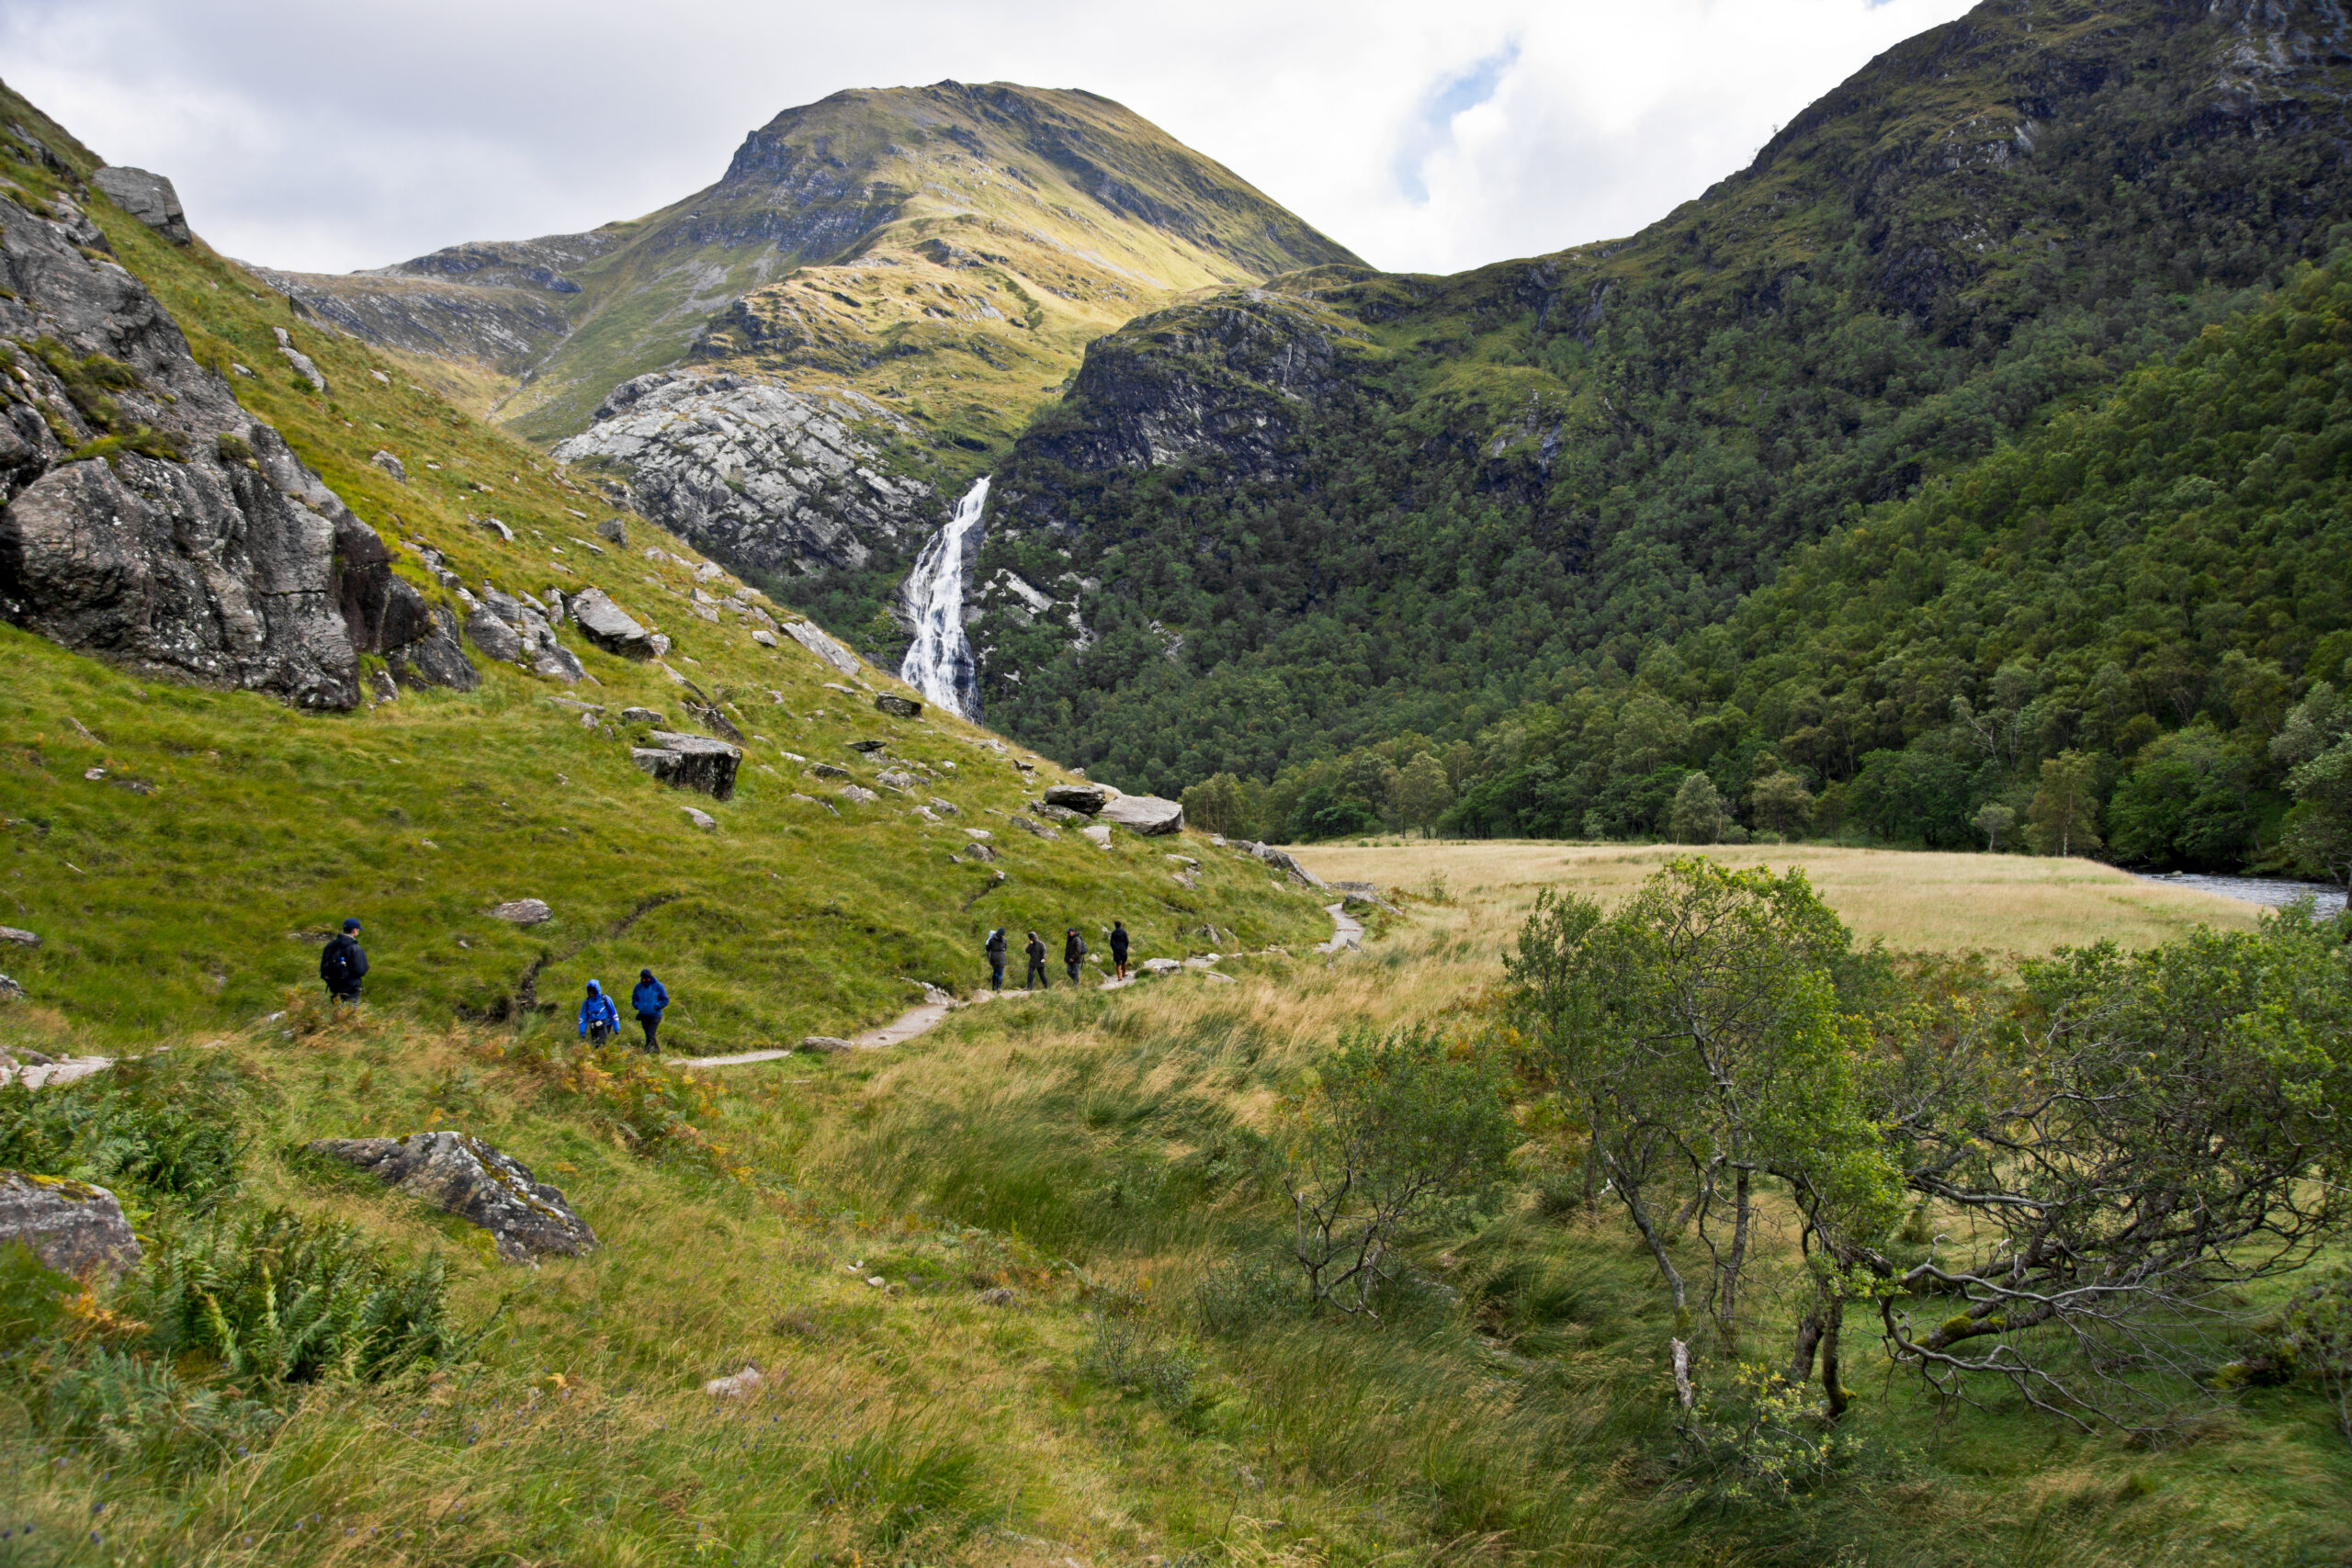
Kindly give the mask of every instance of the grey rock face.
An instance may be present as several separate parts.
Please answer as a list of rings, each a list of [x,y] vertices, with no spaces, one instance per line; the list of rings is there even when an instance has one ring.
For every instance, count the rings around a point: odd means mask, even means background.
[[[650,634],[600,590],[593,587],[573,594],[567,604],[567,613],[590,641],[607,651],[628,658],[649,659],[654,656]]]
[[[288,331],[281,326],[274,329],[279,354],[286,358],[296,373],[305,378],[315,392],[323,395],[328,391],[328,383],[313,361],[293,344]]]
[[[1253,856],[1266,864],[1284,872],[1291,881],[1302,886],[1323,889],[1327,885],[1289,853],[1272,845],[1236,839],[1231,846]]]
[[[398,457],[388,450],[379,449],[370,455],[369,462],[401,483],[406,483],[408,479],[405,468]]]
[[[548,921],[552,917],[552,910],[544,901],[537,898],[526,898],[501,903],[489,910],[492,917],[520,927],[526,927]]]
[[[855,784],[846,784],[839,787],[837,794],[842,797],[858,804],[871,804],[878,800],[878,794]]]
[[[806,621],[786,622],[783,628],[786,635],[841,673],[855,675],[861,663],[856,656],[813,624]]]
[[[1157,796],[1121,795],[1108,802],[1099,814],[1102,821],[1114,824],[1144,836],[1163,836],[1180,831],[1183,825],[1183,812],[1181,803]]]
[[[142,1252],[113,1193],[102,1188],[57,1177],[0,1171],[0,1245],[23,1242],[47,1268],[79,1279],[96,1273],[117,1274],[138,1261]]]
[[[1102,784],[1069,784],[1051,785],[1046,790],[1044,799],[1046,805],[1090,815],[1102,811],[1112,799],[1113,792]]]
[[[592,1229],[571,1210],[560,1190],[537,1182],[528,1168],[509,1156],[457,1130],[415,1133],[401,1140],[379,1138],[317,1140],[308,1145],[311,1151],[365,1169],[401,1191],[491,1231],[501,1257],[511,1262],[528,1262],[544,1254],[576,1256],[597,1246]]]
[[[42,943],[42,939],[37,933],[17,928],[0,926],[0,942],[30,948],[39,948]]]
[[[922,714],[923,704],[891,693],[876,696],[874,705],[879,711],[899,717],[914,718]]]
[[[135,167],[109,166],[96,170],[89,182],[127,212],[177,244],[187,244],[192,236],[175,187],[170,178]]]
[[[524,648],[520,637],[512,626],[486,606],[474,609],[466,624],[466,632],[483,654],[501,662],[524,663]]]
[[[618,516],[605,517],[597,523],[594,529],[597,536],[617,546],[626,547],[628,543],[626,525]]]
[[[743,752],[734,746],[709,738],[658,730],[651,732],[652,747],[631,748],[631,760],[642,770],[673,787],[691,789],[722,801],[730,799]]]
[[[718,825],[716,818],[697,808],[686,807],[683,809],[691,825],[703,831],[715,831]]]
[[[22,345],[44,337],[117,362],[123,384],[85,408],[37,355],[18,350],[16,376],[0,381],[0,615],[63,645],[163,679],[266,691],[301,705],[347,709],[360,702],[359,654],[395,654],[442,631],[415,589],[392,575],[382,542],[265,425],[240,409],[225,383],[193,361],[186,340],[161,304],[126,271],[83,255],[69,223],[48,220],[0,201],[0,281],[14,297],[0,299],[0,337]],[[74,460],[73,452],[108,434],[132,436],[152,433],[107,457]],[[408,659],[422,678],[457,675],[460,665],[436,656]],[[369,610],[364,625],[346,620],[355,604]]]
[[[664,716],[659,711],[638,706],[625,706],[619,715],[625,722],[635,724],[639,723],[659,726],[666,722]]]
[[[673,369],[639,377],[615,389],[594,412],[589,428],[553,448],[559,460],[607,459],[625,466],[638,510],[707,550],[750,568],[793,572],[865,565],[877,544],[899,551],[911,548],[931,529],[938,502],[930,485],[890,478],[883,469],[879,447],[857,425],[915,432],[884,406],[846,390],[817,398],[733,374],[701,375]]]

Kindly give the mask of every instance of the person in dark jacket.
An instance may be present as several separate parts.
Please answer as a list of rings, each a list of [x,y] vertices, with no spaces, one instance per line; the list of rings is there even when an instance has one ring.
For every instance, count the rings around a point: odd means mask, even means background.
[[[618,1031],[618,1016],[611,998],[604,993],[599,982],[591,978],[586,984],[586,995],[580,1009],[578,1021],[578,1034],[596,1044],[602,1044]]]
[[[1067,928],[1063,958],[1069,979],[1074,986],[1080,980],[1080,964],[1090,950],[1075,928]]]
[[[362,924],[356,919],[345,919],[339,932],[322,949],[319,972],[333,1002],[356,1002],[360,998],[362,980],[368,969],[368,960],[356,937]]]
[[[1028,970],[1023,988],[1049,988],[1049,981],[1046,968],[1047,950],[1037,933],[1033,929],[1029,933],[1025,950],[1028,959]]]
[[[1125,980],[1127,976],[1126,968],[1131,939],[1121,922],[1115,920],[1109,941],[1115,971],[1115,978]]]
[[[986,950],[992,974],[991,983],[992,990],[1001,991],[1007,960],[1007,942],[1005,931],[1001,927],[990,931],[987,940]]]
[[[649,1055],[656,1053],[656,1035],[662,1013],[671,1000],[665,988],[649,968],[641,968],[639,978],[632,991],[631,1003],[644,1037],[643,1049]]]

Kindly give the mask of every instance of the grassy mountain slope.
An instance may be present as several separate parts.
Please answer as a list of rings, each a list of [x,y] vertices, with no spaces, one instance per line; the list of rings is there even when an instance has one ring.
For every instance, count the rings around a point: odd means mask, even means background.
[[[798,645],[761,646],[746,615],[695,600],[716,587],[686,546],[632,517],[626,549],[591,535],[609,508],[514,438],[410,386],[369,347],[288,315],[283,299],[200,244],[179,250],[95,196],[90,208],[119,256],[168,307],[206,362],[397,549],[399,570],[438,602],[447,592],[406,541],[432,547],[464,582],[526,592],[595,585],[675,639],[667,662],[749,737],[737,796],[724,805],[661,787],[631,765],[622,706],[641,704],[688,728],[687,690],[656,664],[613,658],[565,633],[593,679],[570,691],[477,655],[486,678],[477,693],[415,692],[343,717],[296,714],[258,696],[154,684],[16,631],[0,632],[0,689],[17,721],[0,759],[11,865],[5,877],[6,920],[43,938],[6,964],[32,999],[8,1014],[102,1046],[150,1038],[160,1027],[230,1027],[316,985],[312,934],[352,914],[367,921],[379,1004],[432,1018],[570,1001],[587,976],[623,981],[650,963],[679,995],[678,1043],[719,1051],[848,1031],[917,1000],[914,980],[966,990],[987,973],[976,944],[990,924],[1098,930],[1124,917],[1147,953],[1317,939],[1329,927],[1310,901],[1272,889],[1261,868],[1216,863],[1194,893],[1170,880],[1166,841],[1123,839],[1107,853],[1068,833],[1051,843],[1014,829],[1009,816],[1037,785],[980,730],[939,715],[893,721]],[[846,749],[865,738],[932,773],[915,794],[855,806],[787,754],[845,767],[864,784],[888,763]],[[96,160],[13,94],[0,107],[85,173]],[[493,903],[529,896],[553,906],[553,923],[521,931],[486,916]],[[285,325],[328,378],[324,396],[286,368],[272,333]],[[994,832],[1001,865],[950,863],[969,826]],[[934,795],[962,812],[934,827],[909,811]],[[16,163],[8,174],[38,190],[70,176]],[[602,705],[603,725],[587,728],[566,696]],[[368,460],[379,449],[401,459],[406,484]],[[688,805],[718,818],[715,833],[689,825]],[[510,525],[511,543],[477,520],[489,514]]]
[[[1871,503],[1910,494],[2252,301],[2297,261],[2324,255],[2352,208],[2342,152],[2343,24],[2324,6],[2248,11],[2043,0],[1981,8],[1889,51],[1781,133],[1751,166],[1632,239],[1444,278],[1387,276],[1335,266],[1170,308],[1096,344],[1067,401],[1041,416],[999,479],[980,575],[1001,584],[980,629],[989,713],[1019,734],[1120,779],[1167,789],[1221,771],[1268,779],[1288,761],[1399,735],[1463,739],[1521,704],[1635,670],[1648,646],[1718,621],[1787,556]],[[1059,604],[1038,613],[1013,603],[1012,575]]]
[[[650,216],[579,236],[452,248],[378,274],[287,279],[307,300],[365,334],[404,349],[473,361],[513,380],[497,417],[537,442],[573,434],[614,384],[682,358],[755,368],[797,385],[848,385],[973,438],[1001,440],[1064,380],[1085,341],[1180,292],[1352,257],[1237,177],[1118,105],[1084,92],[944,82],[928,87],[845,92],[783,114],[748,138],[718,184]]]

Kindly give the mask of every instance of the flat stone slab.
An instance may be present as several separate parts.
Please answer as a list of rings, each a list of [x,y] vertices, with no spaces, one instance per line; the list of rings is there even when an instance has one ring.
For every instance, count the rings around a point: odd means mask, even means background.
[[[1045,790],[1044,802],[1048,805],[1091,816],[1103,810],[1113,798],[1114,791],[1100,784],[1084,783],[1054,784]]]
[[[142,1252],[114,1193],[105,1189],[64,1178],[0,1170],[0,1245],[22,1241],[47,1268],[81,1280],[97,1273],[117,1274],[139,1261]]]
[[[1126,829],[1142,836],[1162,836],[1179,832],[1184,825],[1183,810],[1180,802],[1155,796],[1123,795],[1109,801],[1099,812],[1100,819]]]
[[[566,612],[592,643],[610,653],[635,659],[650,659],[654,653],[650,633],[601,591],[592,587],[571,595],[566,603]]]
[[[502,1258],[526,1264],[545,1254],[576,1256],[597,1246],[593,1231],[571,1210],[560,1190],[539,1182],[522,1163],[458,1130],[414,1133],[404,1138],[322,1139],[309,1144],[310,1150],[370,1172],[401,1191],[484,1227],[492,1234]]]
[[[500,903],[489,911],[492,917],[517,926],[530,926],[547,922],[552,919],[551,908],[542,900],[535,898],[525,898]]]

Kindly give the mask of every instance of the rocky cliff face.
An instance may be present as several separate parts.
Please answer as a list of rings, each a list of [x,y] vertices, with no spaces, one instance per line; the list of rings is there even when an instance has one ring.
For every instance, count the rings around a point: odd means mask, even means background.
[[[265,691],[306,707],[347,708],[359,702],[358,655],[377,651],[404,680],[469,685],[476,679],[447,621],[390,570],[388,549],[266,424],[247,415],[221,379],[196,363],[180,331],[149,290],[110,257],[104,236],[68,196],[44,204],[21,187],[0,189],[0,615],[65,645],[163,678]]]
[[[834,567],[863,568],[877,547],[903,554],[939,523],[940,498],[927,483],[888,477],[877,448],[860,425],[912,434],[911,426],[868,400],[845,392],[813,396],[738,375],[662,371],[625,382],[599,407],[590,429],[554,448],[559,459],[592,467],[609,465],[627,474],[633,501],[642,513],[707,551],[750,569],[788,577]]]

